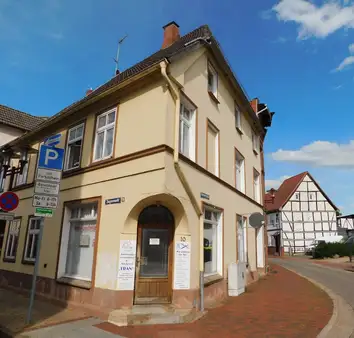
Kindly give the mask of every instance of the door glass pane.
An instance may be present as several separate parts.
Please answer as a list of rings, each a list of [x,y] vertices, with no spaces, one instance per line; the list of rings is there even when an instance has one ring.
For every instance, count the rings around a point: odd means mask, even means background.
[[[168,257],[169,237],[169,233],[168,229],[142,229],[141,257],[140,258],[140,277],[168,277]]]

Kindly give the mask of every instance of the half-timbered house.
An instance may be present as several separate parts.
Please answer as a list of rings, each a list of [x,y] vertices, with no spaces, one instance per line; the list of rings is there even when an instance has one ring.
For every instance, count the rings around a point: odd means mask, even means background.
[[[268,250],[269,254],[299,253],[304,252],[306,247],[312,243],[314,239],[325,236],[337,235],[337,213],[338,209],[310,174],[309,172],[303,172],[284,181],[281,185],[278,190],[273,189],[269,190],[265,196],[265,206],[267,214]]]

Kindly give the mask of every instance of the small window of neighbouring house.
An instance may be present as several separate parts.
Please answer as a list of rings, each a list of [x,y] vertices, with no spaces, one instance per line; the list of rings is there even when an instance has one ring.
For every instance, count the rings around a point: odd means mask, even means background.
[[[27,236],[25,245],[24,260],[25,261],[31,262],[35,262],[36,258],[37,248],[40,229],[41,219],[40,217],[29,217]]]
[[[235,176],[236,174],[236,189],[242,192],[243,193],[245,193],[245,160],[243,156],[236,150],[236,159],[235,163],[236,171]]]
[[[253,151],[257,154],[259,154],[260,150],[260,140],[259,136],[254,133],[256,132],[252,132],[252,141]]]
[[[254,169],[253,179],[254,191],[254,200],[259,203],[261,202],[261,197],[260,180],[260,174]]]
[[[220,211],[217,211],[211,208],[205,208],[204,213],[204,266],[205,276],[211,275],[218,274],[222,275],[222,242],[223,244],[222,235],[222,220],[221,222],[222,215]]]
[[[20,231],[21,219],[13,219],[15,220],[9,222],[9,226],[6,245],[5,250],[4,258],[6,259],[15,260],[16,258],[16,254],[18,245],[19,231]]]
[[[113,109],[98,116],[97,118],[95,136],[94,153],[93,160],[97,161],[109,158],[113,155],[113,150],[115,131],[116,111],[117,110]]]
[[[83,142],[84,124],[83,123],[81,124],[70,129],[69,128],[67,142],[66,153],[65,170],[68,170],[80,167],[80,164],[82,148]]]
[[[299,200],[300,196],[300,193],[295,193],[295,199],[298,200]]]
[[[238,104],[235,101],[235,126],[237,130],[241,133],[242,133],[242,118],[241,111]]]
[[[214,95],[216,97],[217,97],[218,91],[218,75],[214,67],[209,63],[208,68],[208,91]]]
[[[192,160],[195,160],[195,144],[196,140],[195,125],[195,109],[192,105],[187,102],[182,102],[180,110],[180,127],[179,144],[180,152]]]

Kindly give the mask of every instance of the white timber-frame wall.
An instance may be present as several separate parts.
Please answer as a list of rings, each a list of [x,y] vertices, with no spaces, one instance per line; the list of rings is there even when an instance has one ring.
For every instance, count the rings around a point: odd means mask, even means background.
[[[275,246],[275,239],[274,235],[280,234],[281,247],[283,247],[285,253],[299,253],[304,252],[306,247],[312,243],[314,239],[324,236],[332,236],[337,235],[337,215],[335,209],[308,175],[306,175],[300,184],[297,189],[283,207],[278,211],[267,215],[268,219],[268,246]]]

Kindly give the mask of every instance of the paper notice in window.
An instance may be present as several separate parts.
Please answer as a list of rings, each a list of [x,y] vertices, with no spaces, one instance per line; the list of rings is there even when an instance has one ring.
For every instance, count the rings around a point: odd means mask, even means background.
[[[150,238],[149,241],[149,245],[160,245],[160,239],[158,238]]]

